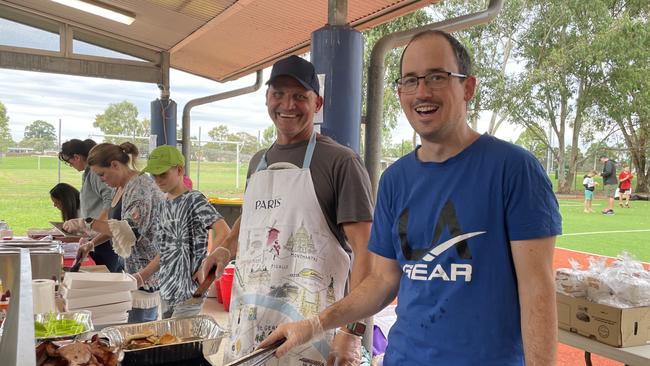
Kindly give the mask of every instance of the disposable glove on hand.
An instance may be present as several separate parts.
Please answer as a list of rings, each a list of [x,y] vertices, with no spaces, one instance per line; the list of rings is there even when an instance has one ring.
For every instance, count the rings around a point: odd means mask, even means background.
[[[329,354],[327,365],[330,366],[358,366],[361,361],[361,337],[342,331],[338,331],[335,336]]]
[[[324,331],[317,314],[311,317],[297,322],[285,323],[277,327],[257,348],[263,348],[268,347],[284,337],[285,341],[276,351],[275,356],[280,358],[287,354],[292,348],[306,343],[323,335]]]
[[[203,282],[203,278],[207,277],[209,272],[212,267],[216,266],[215,277],[216,279],[220,279],[226,267],[230,261],[231,257],[231,253],[226,247],[218,246],[209,256],[205,258],[203,262],[202,267],[197,273],[195,277],[199,282]]]
[[[77,252],[76,259],[78,261],[82,261],[87,257],[89,252],[93,250],[94,247],[93,244],[86,239],[82,238],[79,243],[80,244],[79,248]]]
[[[78,233],[84,233],[85,235],[86,229],[86,224],[83,218],[75,218],[77,219],[72,219],[68,220],[63,223],[63,228],[66,232],[75,234]]]
[[[132,248],[135,244],[136,238],[131,228],[126,220],[112,220],[108,220],[108,225],[111,232],[113,248],[116,254],[124,258],[128,258],[131,254]]]

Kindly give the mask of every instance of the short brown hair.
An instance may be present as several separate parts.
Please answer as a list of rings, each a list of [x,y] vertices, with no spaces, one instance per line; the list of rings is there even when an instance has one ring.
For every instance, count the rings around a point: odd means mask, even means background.
[[[401,74],[404,55],[411,44],[420,39],[432,36],[442,36],[447,40],[453,50],[458,68],[458,73],[470,76],[472,72],[472,61],[466,48],[453,36],[445,31],[435,29],[433,30],[426,30],[414,35],[403,50],[400,60],[400,76]]]

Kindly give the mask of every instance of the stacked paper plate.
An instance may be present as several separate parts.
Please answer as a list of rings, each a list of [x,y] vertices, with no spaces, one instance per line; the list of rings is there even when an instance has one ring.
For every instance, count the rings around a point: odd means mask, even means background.
[[[131,291],[136,289],[136,280],[128,274],[120,273],[83,273],[67,272],[64,277],[60,292],[63,297],[66,311],[71,311],[83,309],[91,311],[93,324],[97,325],[126,323],[128,316],[127,311],[131,309],[132,300]]]

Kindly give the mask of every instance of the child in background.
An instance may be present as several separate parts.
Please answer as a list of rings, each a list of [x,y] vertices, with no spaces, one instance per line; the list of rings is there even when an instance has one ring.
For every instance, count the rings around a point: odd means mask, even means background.
[[[166,201],[162,202],[157,232],[154,240],[159,245],[161,254],[159,275],[160,281],[160,292],[163,303],[163,318],[197,315],[200,311],[202,303],[187,305],[181,303],[192,297],[199,284],[195,279],[195,273],[200,269],[202,261],[207,256],[208,237],[210,228],[215,234],[215,242],[220,243],[229,233],[230,229],[222,217],[201,192],[188,189],[184,182],[184,158],[177,148],[167,145],[162,145],[153,150],[149,156],[147,164],[143,171],[151,174],[159,188],[166,194]]]
[[[619,199],[619,203],[620,207],[630,208],[629,202],[631,193],[631,188],[633,175],[631,174],[629,164],[624,164],[621,172],[618,177],[619,181],[619,192],[620,194]],[[625,201],[625,203],[622,202]]]
[[[585,187],[584,196],[585,194],[584,208],[583,213],[591,213],[596,212],[592,208],[593,193],[597,184],[593,177],[599,173],[593,170],[584,176],[583,185]]]

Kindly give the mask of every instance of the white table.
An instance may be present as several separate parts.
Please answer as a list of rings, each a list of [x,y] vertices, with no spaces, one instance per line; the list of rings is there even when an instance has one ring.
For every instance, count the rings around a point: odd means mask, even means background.
[[[558,334],[559,342],[585,351],[585,365],[591,366],[591,353],[597,354],[615,361],[621,362],[630,366],[646,366],[650,365],[650,345],[640,346],[634,347],[618,348],[610,346],[580,335],[565,330],[559,329]]]

